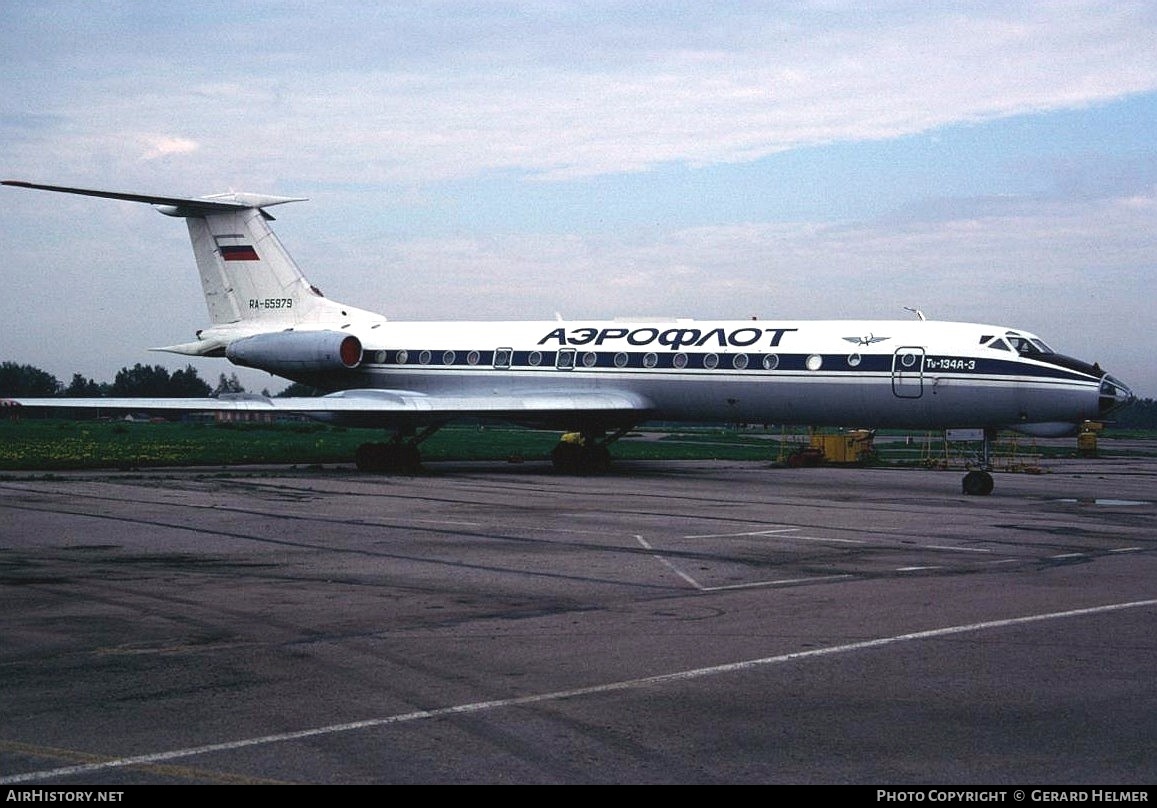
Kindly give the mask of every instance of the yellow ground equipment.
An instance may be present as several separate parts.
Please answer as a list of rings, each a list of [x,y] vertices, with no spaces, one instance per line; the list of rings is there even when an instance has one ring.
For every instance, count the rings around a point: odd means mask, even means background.
[[[812,432],[809,437],[809,444],[788,456],[787,465],[793,468],[818,465],[822,463],[837,464],[853,464],[866,462],[874,457],[873,432],[869,430],[851,430],[837,434],[827,434]]]
[[[1085,421],[1081,426],[1077,436],[1077,450],[1079,455],[1083,457],[1096,457],[1098,454],[1098,437],[1099,433],[1104,427],[1103,423],[1091,421]]]

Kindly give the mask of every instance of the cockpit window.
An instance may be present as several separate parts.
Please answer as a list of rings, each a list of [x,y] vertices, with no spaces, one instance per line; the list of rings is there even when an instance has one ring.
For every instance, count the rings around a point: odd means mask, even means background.
[[[1035,356],[1055,353],[1042,341],[1035,338],[1030,338],[1009,332],[1004,337],[1016,352],[1022,356]]]
[[[1001,339],[995,339],[988,343],[987,347],[995,349],[1007,351],[1010,350],[1009,346]]]

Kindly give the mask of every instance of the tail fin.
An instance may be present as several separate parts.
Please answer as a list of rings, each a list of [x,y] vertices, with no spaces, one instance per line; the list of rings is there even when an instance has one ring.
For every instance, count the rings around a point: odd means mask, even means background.
[[[294,328],[312,329],[341,326],[354,316],[370,314],[329,300],[309,282],[266,223],[273,219],[264,209],[274,205],[303,200],[299,198],[233,193],[190,199],[35,184],[19,181],[2,181],[4,185],[153,204],[161,213],[186,219],[212,326],[208,331],[238,335]],[[181,353],[207,353],[211,348],[206,344],[191,343],[170,348]]]
[[[215,326],[251,321],[274,328],[292,327],[307,321],[315,321],[332,305],[309,282],[266,223],[266,214],[259,208],[207,213],[186,213],[179,209],[170,215],[185,216],[211,322]]]

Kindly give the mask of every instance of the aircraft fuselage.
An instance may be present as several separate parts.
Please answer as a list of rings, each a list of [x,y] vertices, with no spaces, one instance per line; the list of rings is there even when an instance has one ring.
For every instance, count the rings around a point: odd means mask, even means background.
[[[435,396],[468,392],[473,396],[533,394],[551,390],[628,392],[647,401],[648,419],[920,428],[975,427],[1027,427],[1045,435],[1055,423],[1057,432],[1102,416],[1126,400],[1128,391],[1093,365],[1054,353],[1034,335],[1000,326],[930,321],[708,321],[674,320],[659,322],[586,321],[409,323],[378,322],[369,328],[346,329],[360,340],[362,356],[355,367],[293,374],[292,378],[328,389],[403,389]]]

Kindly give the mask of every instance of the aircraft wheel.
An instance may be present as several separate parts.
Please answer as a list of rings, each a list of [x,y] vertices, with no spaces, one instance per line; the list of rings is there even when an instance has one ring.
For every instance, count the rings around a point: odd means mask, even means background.
[[[373,472],[382,470],[381,456],[386,445],[382,443],[363,443],[356,448],[355,455],[355,465],[358,471],[363,472]]]
[[[981,496],[989,495],[993,491],[994,483],[992,476],[988,472],[982,471],[974,470],[967,473],[963,479],[963,492],[968,495]]]
[[[419,448],[415,445],[405,444],[394,447],[394,452],[397,470],[406,473],[415,473],[419,470],[421,463],[421,456]]]
[[[609,449],[604,445],[593,444],[584,446],[576,443],[560,442],[551,452],[552,464],[557,471],[568,474],[597,474],[610,470],[612,459]]]
[[[355,465],[360,472],[415,473],[420,467],[420,451],[415,445],[377,442],[361,444],[355,452]]]
[[[553,467],[561,473],[571,474],[579,472],[582,452],[582,447],[573,443],[559,442],[551,452],[551,459]]]
[[[597,474],[609,471],[612,460],[609,449],[603,445],[584,446],[580,456],[580,472]]]

